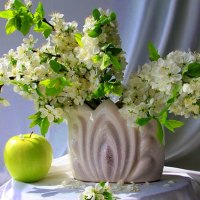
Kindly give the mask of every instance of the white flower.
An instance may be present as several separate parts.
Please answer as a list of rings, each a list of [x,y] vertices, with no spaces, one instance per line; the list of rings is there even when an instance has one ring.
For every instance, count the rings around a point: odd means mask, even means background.
[[[51,24],[53,25],[55,30],[57,31],[61,30],[65,27],[66,23],[63,18],[64,16],[63,14],[56,12],[52,14],[51,17],[50,24]]]
[[[88,17],[85,19],[85,23],[83,27],[83,32],[86,32],[94,27],[95,22],[93,18],[92,17]]]
[[[9,106],[10,104],[8,101],[2,98],[0,98],[0,104],[2,104],[4,106]]]
[[[195,56],[190,52],[172,51],[174,52],[170,52],[167,56],[168,61],[169,60],[173,60],[173,62],[176,62],[178,64],[189,63],[195,61]]]
[[[92,67],[93,63],[92,59],[94,56],[95,55],[99,53],[100,51],[99,42],[98,38],[92,38],[87,35],[82,38],[83,47],[79,48],[78,47],[77,56],[81,62],[86,63],[86,66],[89,70]]]
[[[24,0],[24,1],[27,7],[28,5],[28,7],[32,6],[32,1],[30,0]]]
[[[39,108],[39,112],[41,112],[41,118],[46,118],[47,116],[48,121],[51,123],[56,119],[62,118],[62,109],[60,108],[54,108],[54,107],[49,105],[45,105],[45,107],[43,107]]]
[[[49,22],[54,23],[58,22],[62,19],[63,19],[64,16],[65,15],[57,12],[54,13],[52,13],[51,16],[51,21]]]
[[[35,43],[37,43],[37,40],[39,39],[34,39],[33,35],[29,35],[29,37],[28,38],[24,38],[23,41],[24,44],[22,44],[26,47],[24,48],[33,48]]]
[[[103,200],[107,199],[107,193],[113,194],[111,192],[109,183],[108,182],[103,184],[101,183],[96,183],[94,187],[90,186],[86,187],[83,193],[81,193],[80,198],[80,200],[94,200],[98,199],[99,200]],[[112,197],[113,200],[116,200],[114,199],[116,198]],[[106,192],[106,194],[103,193]]]
[[[183,85],[183,89],[182,89],[184,93],[185,93],[189,94],[193,92],[192,88],[191,88],[190,84],[187,83]]]
[[[83,200],[86,198],[88,199],[95,200],[95,188],[91,187],[93,186],[89,186],[87,187],[86,187],[84,192],[83,193]]]
[[[7,1],[4,6],[5,10],[7,10],[11,9],[14,2],[14,0],[7,0]]]

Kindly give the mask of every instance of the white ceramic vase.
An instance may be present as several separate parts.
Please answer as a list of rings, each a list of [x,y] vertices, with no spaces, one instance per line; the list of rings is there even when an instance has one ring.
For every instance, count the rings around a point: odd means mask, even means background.
[[[117,106],[111,100],[106,100],[94,110],[87,106],[86,105],[78,107],[75,111],[71,113],[68,121],[69,133],[69,151],[73,172],[74,178],[83,181],[98,182],[103,181],[116,182],[120,181],[125,182],[147,182],[159,180],[162,174],[164,162],[164,147],[158,141],[155,136],[156,126],[156,122],[152,121],[141,129],[131,127],[127,126],[127,122],[120,114]]]

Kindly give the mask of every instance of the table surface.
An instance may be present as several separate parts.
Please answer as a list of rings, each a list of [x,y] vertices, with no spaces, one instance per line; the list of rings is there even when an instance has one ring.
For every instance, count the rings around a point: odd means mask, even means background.
[[[28,184],[12,180],[12,179],[5,184],[0,188],[1,196],[0,200],[44,200],[78,200],[81,192],[83,191],[85,187],[90,185],[94,185],[94,183],[88,183],[74,180],[72,176],[71,171],[69,165],[66,165],[66,159],[62,160],[58,160],[58,162],[54,162],[50,171],[46,178],[36,183]],[[186,200],[197,200],[189,178],[181,176],[173,175],[169,175],[163,174],[161,181],[139,184],[127,184],[123,185],[115,184],[111,184],[114,193],[120,200]]]

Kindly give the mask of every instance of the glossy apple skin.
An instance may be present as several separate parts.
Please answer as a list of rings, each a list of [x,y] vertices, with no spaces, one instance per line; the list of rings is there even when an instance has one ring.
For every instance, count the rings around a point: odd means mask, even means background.
[[[35,134],[24,134],[23,137],[17,136],[10,138],[7,142],[5,146],[4,153],[4,159],[5,165],[10,174],[15,180],[23,182],[35,182],[40,180],[44,178],[47,174],[51,165],[52,161],[52,148],[48,141],[42,136]]]

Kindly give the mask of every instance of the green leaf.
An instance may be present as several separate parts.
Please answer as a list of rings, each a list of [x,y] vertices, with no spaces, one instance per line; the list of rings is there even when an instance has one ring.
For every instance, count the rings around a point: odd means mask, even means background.
[[[19,30],[23,35],[27,35],[29,33],[31,26],[32,28],[33,22],[33,18],[30,12],[28,13],[23,13],[23,16],[21,16],[21,29]]]
[[[160,121],[156,119],[157,125],[156,132],[156,136],[158,140],[160,143],[160,144],[164,144],[164,133],[163,128],[160,122],[158,122]]]
[[[104,187],[106,183],[102,181],[98,184],[102,187]]]
[[[33,20],[34,24],[37,24],[39,28],[40,27],[41,27],[45,14],[43,7],[43,4],[40,2],[39,2],[35,12],[33,16],[34,16]]]
[[[44,137],[48,131],[50,124],[47,117],[43,118],[40,124],[40,127],[41,133]]]
[[[45,38],[48,38],[52,31],[52,27],[46,23],[44,22],[40,22],[42,21],[38,22],[34,27],[34,31],[37,32],[42,32]]]
[[[59,124],[63,122],[63,119],[61,118],[57,118],[59,119],[55,119],[54,122],[55,123]]]
[[[61,82],[62,86],[72,86],[72,82],[70,81],[65,77],[60,77],[59,79]]]
[[[40,64],[46,63],[49,59],[50,59],[54,56],[51,56],[47,54],[43,54],[41,55]]]
[[[52,79],[48,79],[41,81],[40,81],[39,85],[42,85],[46,87],[45,90],[47,91],[45,91],[47,96],[53,96],[58,95],[61,91],[62,93],[62,91],[65,86],[71,86],[72,83],[64,77],[60,77],[58,78]]]
[[[92,57],[92,59],[94,63],[98,63],[101,59],[101,56],[97,55],[96,55]]]
[[[103,14],[100,18],[99,22],[100,26],[103,26],[110,23],[111,21],[112,20],[108,17],[104,15]]]
[[[186,70],[187,69],[184,73],[184,75],[188,75],[187,76],[192,78],[196,78],[200,77],[200,63],[196,62],[192,63],[190,63],[190,64],[186,66]]]
[[[21,2],[23,1],[20,0],[14,0],[14,3],[13,4],[16,9],[25,8],[27,7]]]
[[[164,112],[160,115],[159,120],[161,124],[164,124],[166,122],[168,114],[167,115],[167,111],[165,112]]]
[[[139,118],[136,120],[136,124],[141,125],[139,126],[143,126],[149,123],[152,119],[152,117],[149,117],[145,118]]]
[[[32,121],[29,126],[29,128],[32,128],[37,125],[40,125],[42,121],[42,118],[38,118],[33,120]]]
[[[13,58],[10,59],[11,62],[10,62],[14,67],[17,63],[17,60]]]
[[[100,26],[95,26],[93,29],[88,32],[88,36],[94,38],[98,37],[102,32],[102,30]]]
[[[119,71],[123,68],[122,67],[119,61],[118,62],[118,58],[115,56],[110,55],[110,60],[116,70]]]
[[[149,59],[152,61],[157,61],[160,57],[159,53],[158,55],[158,50],[157,50],[152,42],[151,41],[148,45]]]
[[[110,16],[109,17],[111,21],[117,20],[116,19],[117,16],[115,12],[111,12]]]
[[[41,80],[39,84],[44,86],[49,87],[51,83],[51,80],[53,79],[46,79],[42,81]]]
[[[38,86],[36,89],[36,94],[37,92],[38,96],[43,97],[44,97],[44,96],[40,90]]]
[[[104,45],[101,49],[103,52],[107,53],[111,54],[110,53],[114,56],[118,55],[122,50],[121,48],[117,48],[111,43]]]
[[[104,196],[106,200],[115,200],[115,198],[113,198],[113,194],[107,191],[105,191],[104,193],[103,191],[103,196]]]
[[[92,13],[93,16],[95,20],[99,20],[100,16],[101,16],[101,14],[98,9],[94,9]]]
[[[104,82],[106,82],[110,81],[113,75],[111,72],[108,72],[103,75],[105,76],[102,76],[102,81]]]
[[[105,54],[103,56],[102,63],[100,67],[101,70],[103,70],[107,68],[111,63],[111,59],[109,55]]]
[[[9,19],[14,17],[14,11],[10,10],[3,10],[5,11],[0,11],[0,18],[2,18]]]
[[[39,112],[38,112],[34,114],[29,116],[28,119],[30,119],[34,120],[40,118],[41,113]]]
[[[15,18],[12,18],[8,20],[5,27],[6,31],[6,34],[12,34],[15,30],[16,32],[17,27],[16,29],[15,22]]]
[[[167,103],[165,107],[163,109],[159,114],[159,116],[161,116],[166,112],[167,112],[169,108],[175,101],[178,97],[179,96],[179,92],[182,86],[180,85],[175,85],[174,90],[173,88],[172,94],[167,101]]]
[[[184,123],[180,121],[174,120],[166,120],[166,123],[165,121],[164,126],[170,130],[170,131],[174,132],[175,130],[173,129],[178,128],[184,125]]]
[[[63,65],[59,63],[55,60],[50,60],[50,62],[49,63],[52,70],[57,73],[62,73],[60,72],[66,71],[66,67]]]
[[[102,83],[100,83],[98,88],[96,88],[98,89],[93,92],[93,98],[97,98],[95,99],[101,98],[105,96],[104,88],[104,84]]]
[[[23,91],[28,92],[26,93],[30,93],[30,88],[31,90],[30,85],[23,84],[21,87]]]
[[[121,96],[123,92],[123,88],[122,84],[118,81],[114,82],[105,82],[104,85],[104,92],[107,96],[111,94],[118,95],[116,96]]]
[[[82,38],[82,34],[81,33],[77,33],[75,34],[74,35],[75,39],[79,46],[82,47],[83,47],[83,44],[81,40]]]
[[[43,4],[40,2],[39,2],[35,12],[35,15],[39,15],[41,18],[42,20],[44,18],[45,14],[43,7]]]
[[[16,15],[15,18],[15,25],[18,31],[19,30],[20,31],[22,26],[22,22],[20,16]]]
[[[98,89],[93,92],[93,98],[98,99],[104,98],[104,97],[109,95],[111,94],[119,96],[121,96],[123,92],[123,86],[120,81],[111,82],[110,80],[110,82],[106,82],[100,83]]]
[[[43,32],[44,37],[46,38],[50,37],[49,36],[52,32],[52,28],[47,28],[49,29],[45,29]]]
[[[174,104],[174,102],[177,98],[179,94],[180,88],[181,90],[181,85],[175,85],[174,90],[173,88],[172,94],[169,99],[168,98],[167,104],[170,104],[170,106],[173,102]]]
[[[30,85],[24,84],[18,81],[14,80],[12,80],[11,83],[16,85],[21,88],[21,90],[25,91],[27,93],[31,93],[32,88],[31,87]]]
[[[120,48],[113,48],[115,47],[109,49],[109,51],[113,54],[111,55],[116,56],[123,50]]]
[[[61,88],[57,89],[52,87],[53,88],[46,88],[46,95],[49,96],[55,96],[59,94],[62,90]]]

